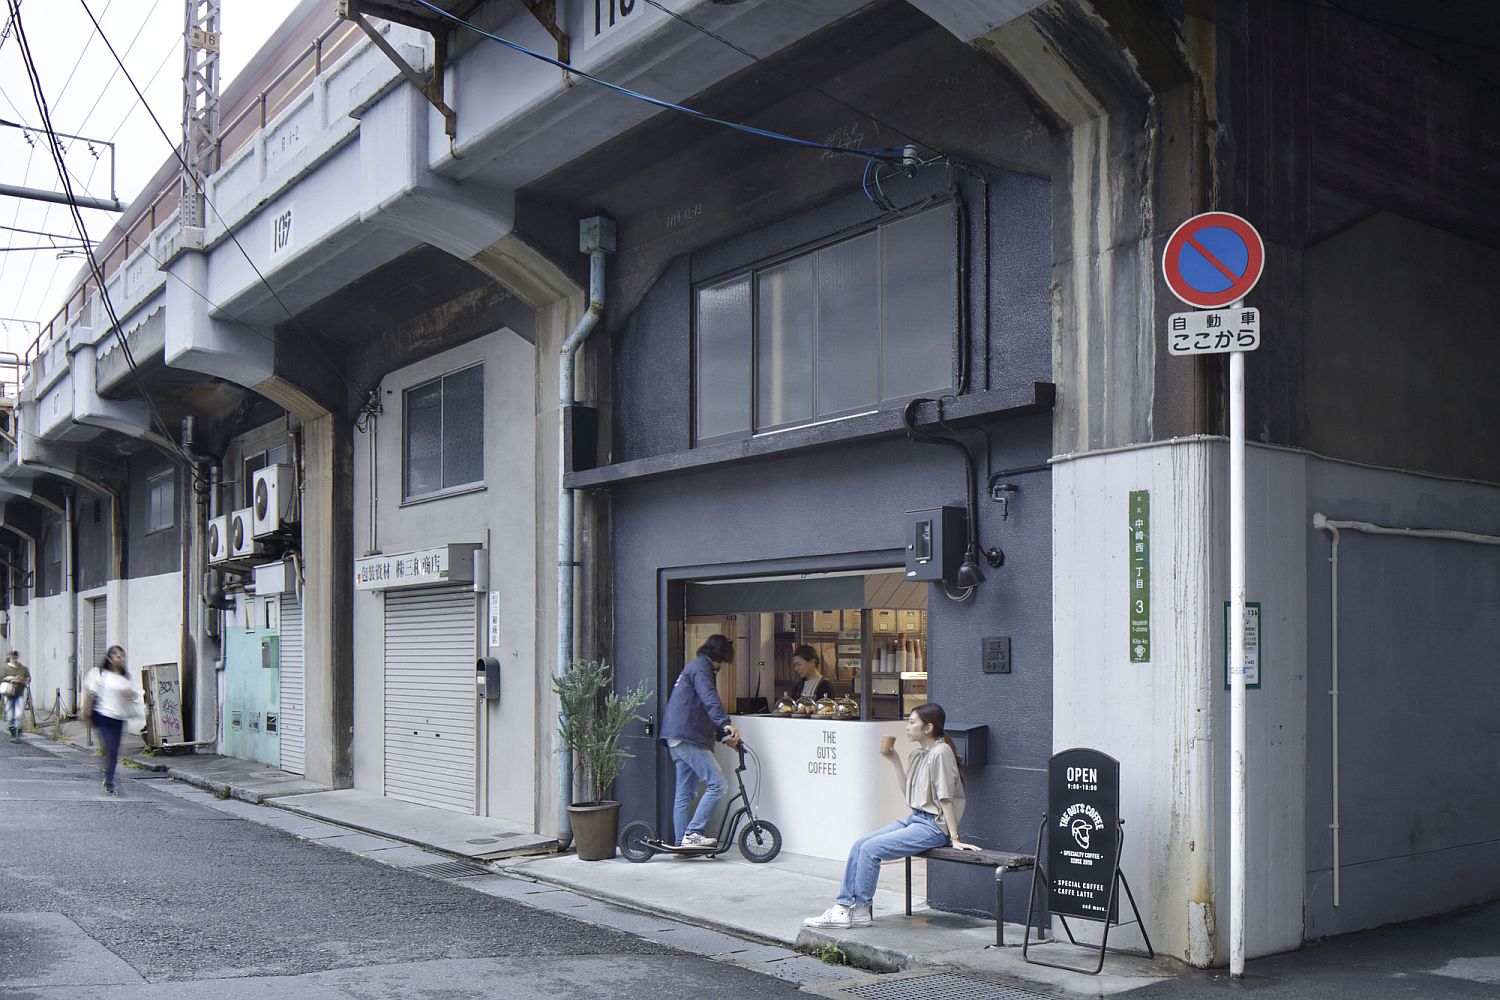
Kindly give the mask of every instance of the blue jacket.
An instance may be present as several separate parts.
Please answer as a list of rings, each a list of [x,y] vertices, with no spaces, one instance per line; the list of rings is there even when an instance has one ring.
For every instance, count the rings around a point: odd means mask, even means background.
[[[713,667],[707,657],[700,655],[687,665],[675,683],[666,708],[659,737],[664,741],[676,739],[710,748],[729,724],[730,720],[721,703],[715,687]]]

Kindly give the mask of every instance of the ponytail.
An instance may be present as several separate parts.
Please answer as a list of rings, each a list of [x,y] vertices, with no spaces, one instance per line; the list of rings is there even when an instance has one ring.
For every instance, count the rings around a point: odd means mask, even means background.
[[[934,738],[940,740],[947,745],[954,756],[955,762],[959,760],[956,747],[952,740],[945,734],[946,712],[941,706],[934,703],[926,703],[916,707],[913,711],[924,725],[931,725]],[[962,766],[959,770],[960,781],[963,782]]]

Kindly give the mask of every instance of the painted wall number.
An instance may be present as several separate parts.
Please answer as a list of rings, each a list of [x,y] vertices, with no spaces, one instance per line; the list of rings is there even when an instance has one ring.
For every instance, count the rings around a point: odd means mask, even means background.
[[[613,27],[634,13],[639,0],[594,0],[594,17],[593,34],[596,38],[607,28]]]
[[[271,239],[271,254],[275,256],[285,250],[291,245],[293,233],[293,210],[289,208],[274,217],[272,222]]]

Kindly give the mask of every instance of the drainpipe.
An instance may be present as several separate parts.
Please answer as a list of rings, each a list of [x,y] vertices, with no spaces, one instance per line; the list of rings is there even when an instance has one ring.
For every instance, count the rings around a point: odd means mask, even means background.
[[[76,645],[77,630],[76,578],[74,569],[75,545],[74,532],[75,490],[67,489],[64,494],[63,559],[64,586],[68,602],[68,622],[67,641],[70,689],[68,701],[74,714],[78,713],[78,679],[77,672],[78,662]]]
[[[590,255],[589,301],[585,312],[561,348],[559,370],[558,478],[559,490],[558,529],[558,598],[556,679],[562,679],[573,660],[575,537],[573,493],[564,483],[567,466],[566,420],[569,407],[574,404],[576,352],[598,323],[603,313],[605,293],[605,256],[616,248],[616,228],[613,220],[598,216],[580,221],[580,251]],[[557,821],[558,841],[564,849],[571,842],[571,824],[567,809],[572,799],[572,761],[570,753],[559,746],[556,756]]]

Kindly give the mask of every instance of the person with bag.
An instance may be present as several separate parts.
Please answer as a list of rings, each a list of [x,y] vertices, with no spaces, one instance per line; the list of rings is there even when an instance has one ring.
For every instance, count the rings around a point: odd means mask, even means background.
[[[122,737],[127,728],[134,731],[144,724],[144,708],[140,692],[130,678],[126,665],[125,653],[122,647],[115,645],[109,647],[101,664],[90,671],[84,681],[85,695],[80,715],[84,721],[92,724],[106,753],[106,766],[103,788],[107,794],[117,795],[115,779]]]
[[[4,714],[11,742],[20,742],[22,729],[21,718],[27,689],[30,682],[29,669],[22,663],[20,653],[14,650],[7,654],[3,678],[0,678],[0,697],[3,701]]]

